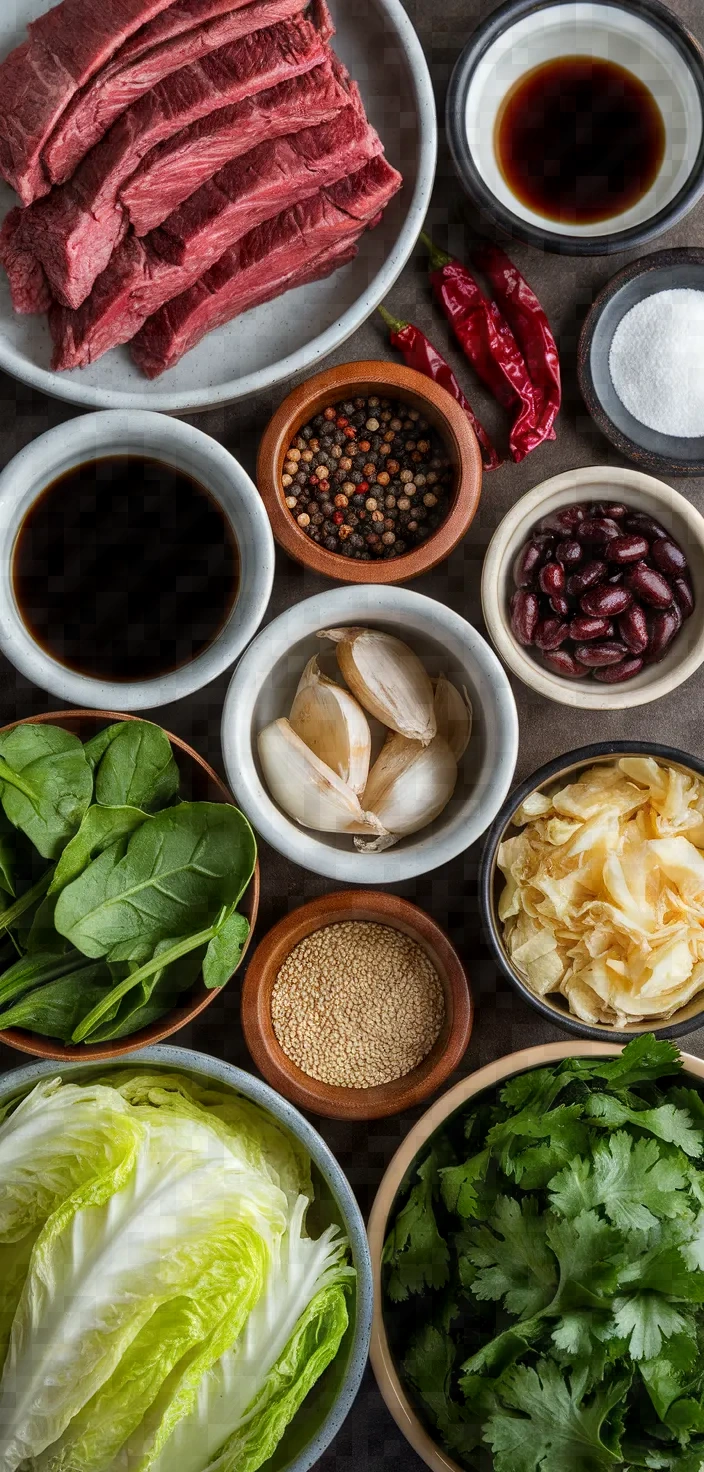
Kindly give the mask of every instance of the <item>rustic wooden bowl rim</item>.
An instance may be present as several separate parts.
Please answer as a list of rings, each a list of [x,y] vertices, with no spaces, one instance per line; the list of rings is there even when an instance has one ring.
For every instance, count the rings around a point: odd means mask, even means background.
[[[464,411],[443,387],[407,367],[382,360],[369,360],[340,365],[321,372],[294,389],[281,404],[266,429],[260,445],[257,469],[257,484],[269,516],[275,540],[292,558],[319,573],[338,582],[381,584],[405,582],[428,571],[447,558],[466,533],[478,508],[482,481],[482,462],[478,442]],[[390,562],[369,563],[352,561],[311,541],[296,523],[286,505],[280,479],[286,451],[296,431],[324,406],[350,393],[371,392],[410,398],[426,406],[432,419],[441,421],[441,432],[457,463],[457,485],[451,510],[443,523],[423,545]]]
[[[165,1040],[198,1017],[220,992],[216,989],[208,990],[202,982],[193,991],[191,998],[148,1027],[115,1043],[62,1045],[56,1040],[46,1039],[23,1029],[0,1029],[0,1042],[20,1052],[39,1058],[54,1059],[58,1062],[92,1062],[116,1058]],[[68,709],[26,717],[0,728],[0,734],[22,724],[49,724],[60,726],[67,721],[83,721],[108,722],[145,719],[139,715],[87,709]],[[217,789],[220,801],[236,806],[234,798],[218,775],[201,756],[179,737],[165,730],[170,743],[196,764]],[[257,918],[260,894],[260,871],[258,859],[253,876],[242,902],[242,907],[250,922],[250,933],[242,953],[243,959],[250,944]]]
[[[312,901],[284,917],[261,940],[249,964],[242,989],[241,1012],[243,1035],[254,1061],[268,1082],[298,1107],[334,1119],[368,1120],[401,1113],[426,1099],[444,1083],[465,1053],[473,1027],[474,1011],[469,984],[462,962],[444,931],[427,913],[401,897],[372,890],[337,891]],[[328,925],[355,920],[383,924],[403,931],[417,941],[437,965],[445,988],[449,1028],[418,1067],[399,1080],[368,1089],[333,1087],[308,1076],[287,1057],[274,1035],[270,1009],[271,991],[283,961],[304,937]]]

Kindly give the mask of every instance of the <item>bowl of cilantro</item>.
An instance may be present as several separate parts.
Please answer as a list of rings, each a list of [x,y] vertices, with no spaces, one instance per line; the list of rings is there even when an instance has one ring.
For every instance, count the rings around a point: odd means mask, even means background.
[[[424,1114],[398,1150],[379,1188],[368,1226],[376,1290],[371,1363],[386,1404],[409,1442],[433,1472],[638,1472],[642,1468],[702,1472],[704,1451],[704,1061],[679,1052],[674,1043],[643,1034],[622,1049],[605,1043],[551,1044],[512,1054],[462,1080]]]

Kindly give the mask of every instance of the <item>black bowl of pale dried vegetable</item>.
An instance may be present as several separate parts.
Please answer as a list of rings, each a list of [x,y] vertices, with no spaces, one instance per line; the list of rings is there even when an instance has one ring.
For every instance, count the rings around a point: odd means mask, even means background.
[[[0,1040],[34,1055],[57,1058],[110,1057],[168,1036],[197,1014],[237,968],[248,942],[257,907],[256,843],[250,826],[206,763],[190,748],[151,723],[90,712],[63,712],[0,731]]]
[[[704,1067],[697,1059],[682,1059],[672,1043],[646,1035],[633,1040],[618,1057],[566,1058],[564,1047],[531,1050],[538,1067],[509,1075],[494,1088],[478,1089],[428,1137],[398,1186],[402,1163],[392,1164],[372,1214],[369,1238],[381,1257],[381,1309],[371,1357],[387,1402],[429,1465],[441,1466],[437,1448],[461,1468],[510,1472],[632,1472],[647,1468],[673,1472],[700,1472],[704,1464],[704,1100],[701,1089]]]

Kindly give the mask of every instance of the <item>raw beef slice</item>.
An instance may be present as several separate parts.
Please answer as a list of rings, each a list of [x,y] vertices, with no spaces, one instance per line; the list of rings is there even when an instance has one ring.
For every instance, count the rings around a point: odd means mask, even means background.
[[[161,224],[177,207],[231,160],[261,141],[292,134],[330,119],[348,103],[355,88],[332,55],[325,63],[306,74],[226,108],[214,112],[150,151],[120,192],[120,200],[137,235],[144,236]]]
[[[375,221],[402,184],[401,176],[379,155],[360,171],[258,227],[225,254],[193,287],[163,307],[146,323],[131,345],[134,360],[151,379],[172,367],[207,334],[264,300],[269,300],[287,290],[291,274],[313,265],[321,251],[352,243]]]
[[[73,179],[27,211],[16,243],[42,264],[58,302],[76,308],[86,299],[127,227],[127,219],[119,200],[119,191],[147,151],[185,126],[230,102],[240,101],[285,79],[311,70],[325,59],[327,46],[305,16],[250,35],[173,74],[130,108],[84,161]]]
[[[236,10],[228,3],[226,13],[163,41],[130,60],[123,59],[125,47],[74,99],[63,115],[43,153],[45,170],[54,183],[62,183],[69,179],[88,152],[105,134],[114,121],[132,104],[167,76],[215,50],[253,32],[289,18],[307,7],[307,0],[256,0]],[[173,12],[173,7],[161,16],[162,28]]]
[[[380,139],[357,107],[347,106],[332,122],[259,146],[226,167],[170,217],[165,226],[140,243],[132,234],[122,243],[88,299],[76,313],[54,314],[52,324],[58,335],[58,346],[70,345],[70,355],[55,358],[55,366],[63,370],[93,362],[116,345],[131,340],[143,323],[162,305],[194,284],[234,243],[258,225],[347,175],[381,152]],[[71,317],[70,336],[63,328]]]
[[[52,187],[41,162],[42,150],[58,120],[75,94],[135,31],[167,8],[171,0],[64,0],[29,25],[29,39],[11,53],[0,66],[0,172],[26,205]],[[246,0],[232,0],[233,10]]]

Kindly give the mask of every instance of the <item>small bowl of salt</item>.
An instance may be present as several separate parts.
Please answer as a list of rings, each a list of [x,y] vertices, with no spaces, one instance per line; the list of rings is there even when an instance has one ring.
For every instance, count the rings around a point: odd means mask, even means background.
[[[681,248],[656,252],[625,267],[609,281],[594,303],[583,326],[578,349],[578,381],[588,411],[603,434],[623,455],[643,468],[677,476],[701,475],[704,471],[704,248]]]

